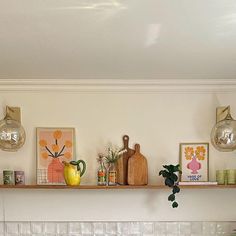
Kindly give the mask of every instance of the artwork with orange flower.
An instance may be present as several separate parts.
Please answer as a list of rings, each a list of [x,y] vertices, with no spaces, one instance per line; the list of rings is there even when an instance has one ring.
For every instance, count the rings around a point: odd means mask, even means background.
[[[191,160],[192,157],[194,153],[194,151],[193,147],[191,147],[187,146],[186,148],[185,146],[185,152],[184,150],[186,160]]]
[[[195,153],[198,160],[204,160],[205,158],[206,152],[206,148],[203,146],[197,146],[195,150]]]
[[[74,150],[75,146],[74,143],[75,137],[75,132],[74,128],[37,128],[36,132],[37,138],[37,184],[65,184],[64,179],[63,173],[64,167],[63,161],[72,161],[74,158]]]
[[[204,182],[208,181],[209,177],[209,143],[181,143],[180,146],[180,162],[182,173],[180,177],[180,181],[185,182]]]

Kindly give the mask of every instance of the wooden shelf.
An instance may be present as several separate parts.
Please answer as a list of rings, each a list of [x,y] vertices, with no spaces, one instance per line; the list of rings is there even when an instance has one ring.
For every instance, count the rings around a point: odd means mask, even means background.
[[[122,189],[167,189],[169,188],[163,185],[155,185],[135,186],[126,185],[124,186],[120,185],[116,186],[107,186],[87,185],[72,186],[62,185],[0,185],[0,189],[53,189],[78,189],[84,190],[99,190]],[[187,185],[183,186],[180,186],[181,189],[221,189],[236,188],[236,185]]]

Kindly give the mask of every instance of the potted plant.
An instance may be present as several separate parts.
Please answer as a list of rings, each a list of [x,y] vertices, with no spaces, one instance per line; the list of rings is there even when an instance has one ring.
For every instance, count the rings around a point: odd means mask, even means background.
[[[177,172],[182,173],[180,169],[180,165],[179,164],[177,165],[163,165],[164,169],[159,172],[159,176],[162,176],[165,180],[165,185],[171,188],[172,188],[172,192],[168,197],[168,201],[170,201],[172,202],[172,206],[173,208],[177,208],[178,207],[178,203],[176,201],[175,194],[180,192],[180,189],[178,185],[178,179],[179,179],[177,174],[175,173]]]

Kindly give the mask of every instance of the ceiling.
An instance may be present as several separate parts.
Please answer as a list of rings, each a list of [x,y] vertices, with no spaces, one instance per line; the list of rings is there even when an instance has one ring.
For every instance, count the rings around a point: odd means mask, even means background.
[[[75,78],[84,79],[88,78],[135,79],[178,78],[236,78],[236,2],[232,0],[117,0],[39,0],[35,1],[29,0],[0,0],[0,78]]]

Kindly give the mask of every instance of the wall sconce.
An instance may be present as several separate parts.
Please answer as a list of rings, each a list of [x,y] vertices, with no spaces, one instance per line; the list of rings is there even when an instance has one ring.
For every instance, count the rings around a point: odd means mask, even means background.
[[[236,148],[236,120],[233,119],[230,113],[230,106],[226,106],[228,107],[217,107],[216,112],[216,123],[213,128],[211,132],[211,141],[214,147],[219,151],[225,152],[234,151]]]
[[[24,145],[26,136],[25,131],[21,124],[21,117],[20,108],[18,107],[11,107],[7,106],[6,109],[6,114],[3,120],[0,121],[0,149],[4,150],[5,151],[16,151]]]

